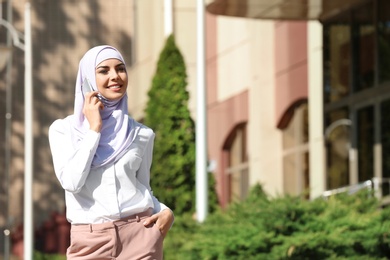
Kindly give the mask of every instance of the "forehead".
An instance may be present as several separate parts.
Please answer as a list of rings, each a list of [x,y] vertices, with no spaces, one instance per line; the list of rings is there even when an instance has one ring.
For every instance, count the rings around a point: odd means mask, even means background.
[[[123,63],[122,61],[115,58],[110,58],[112,59],[108,59],[104,60],[97,65],[96,68],[103,66],[115,66],[122,65]]]

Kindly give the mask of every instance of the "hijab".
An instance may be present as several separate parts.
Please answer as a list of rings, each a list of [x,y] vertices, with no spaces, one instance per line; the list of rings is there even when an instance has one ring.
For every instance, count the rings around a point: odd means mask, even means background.
[[[102,119],[102,123],[101,134],[97,150],[94,156],[92,163],[91,168],[98,168],[117,161],[127,152],[131,144],[134,140],[139,130],[139,124],[129,116],[127,102],[127,93],[119,100],[111,100],[103,99],[104,108],[100,112]],[[83,112],[84,100],[84,96],[82,92],[82,85],[85,79],[89,81],[93,90],[97,90],[96,79],[96,68],[102,61],[114,58],[120,60],[125,66],[125,62],[119,51],[113,47],[106,45],[97,46],[87,51],[80,61],[76,82],[75,93],[74,114],[71,118],[71,132],[73,144],[77,149],[84,138],[89,129],[89,122],[84,116]]]

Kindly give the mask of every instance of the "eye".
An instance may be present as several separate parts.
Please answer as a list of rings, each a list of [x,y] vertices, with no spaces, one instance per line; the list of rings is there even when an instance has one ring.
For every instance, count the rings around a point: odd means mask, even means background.
[[[108,72],[109,71],[105,69],[101,69],[97,71],[97,73],[102,74],[107,74]]]
[[[126,68],[123,66],[121,66],[117,68],[117,71],[120,72],[126,72]]]

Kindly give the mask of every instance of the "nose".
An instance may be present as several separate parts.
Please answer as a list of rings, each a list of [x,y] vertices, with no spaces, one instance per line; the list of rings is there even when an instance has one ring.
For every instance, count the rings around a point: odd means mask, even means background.
[[[111,74],[111,78],[112,80],[116,80],[120,78],[118,77],[120,77],[118,72],[115,70],[113,70]]]

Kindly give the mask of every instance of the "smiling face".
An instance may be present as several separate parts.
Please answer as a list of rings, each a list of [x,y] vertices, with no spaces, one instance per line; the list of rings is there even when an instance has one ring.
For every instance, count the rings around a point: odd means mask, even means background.
[[[117,100],[121,98],[125,95],[127,89],[128,79],[126,68],[122,61],[115,59],[108,59],[103,61],[96,66],[96,83],[99,93],[106,98],[110,100]]]

